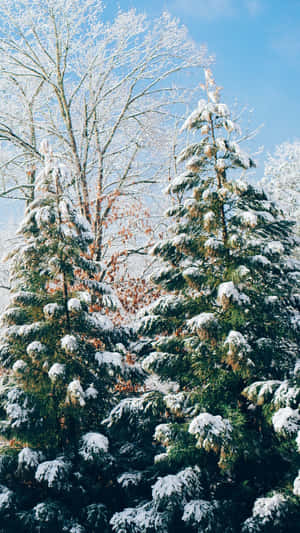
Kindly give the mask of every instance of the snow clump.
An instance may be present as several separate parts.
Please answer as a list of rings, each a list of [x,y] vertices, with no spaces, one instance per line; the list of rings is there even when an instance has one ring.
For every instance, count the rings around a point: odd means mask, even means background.
[[[198,500],[193,500],[187,503],[184,507],[184,512],[182,518],[182,520],[190,526],[195,527],[200,531],[207,531],[205,530],[213,531],[213,527],[215,523],[215,511],[218,505],[216,501],[209,501],[200,499]],[[203,530],[201,526],[205,526]],[[199,530],[200,526],[202,530]]]
[[[296,378],[299,377],[300,377],[300,359],[297,359],[295,365],[293,372],[293,373]]]
[[[178,414],[182,411],[186,398],[185,394],[182,392],[175,394],[167,394],[164,399],[165,401],[166,406],[171,413],[174,414]]]
[[[283,381],[276,391],[274,395],[273,402],[276,408],[285,407],[292,407],[297,405],[300,395],[300,389],[297,387],[291,387],[288,381]]]
[[[289,407],[279,409],[273,416],[272,419],[273,426],[276,433],[281,433],[287,435],[287,436],[295,433],[299,430],[300,426],[300,415],[298,411],[293,409]]]
[[[40,342],[38,341],[33,341],[27,346],[26,350],[28,355],[33,356],[41,355],[45,353],[46,351],[46,346]]]
[[[299,496],[300,496],[300,469],[298,472],[298,476],[295,478],[293,486],[293,491],[294,495]]]
[[[75,314],[76,313],[80,313],[82,310],[82,308],[80,300],[77,298],[71,298],[70,300],[69,298],[67,305],[70,312]]]
[[[213,313],[202,313],[192,318],[187,321],[187,325],[192,331],[196,331],[200,336],[200,337],[204,336],[209,332],[216,329],[218,325],[218,322]]]
[[[160,476],[152,488],[152,495],[154,502],[158,509],[164,510],[169,508],[172,509],[179,504],[185,504],[188,499],[199,497],[203,491],[203,489],[200,478],[200,471],[198,467],[193,468],[189,467],[174,475],[168,475],[161,478]]]
[[[228,347],[228,355],[233,355],[239,352],[242,353],[246,353],[251,351],[251,347],[250,346],[247,342],[245,338],[241,333],[237,331],[231,330],[228,335],[224,343],[224,347]]]
[[[262,524],[265,524],[271,520],[277,517],[279,518],[283,509],[284,509],[286,503],[286,499],[280,493],[276,493],[270,497],[265,497],[259,498],[255,501],[252,513],[254,517],[258,517],[260,519]]]
[[[191,434],[196,436],[197,440],[196,447],[203,448],[207,451],[213,450],[216,451],[221,447],[223,443],[231,439],[232,427],[228,419],[224,419],[219,415],[215,416],[206,412],[207,413],[202,413],[194,418],[190,423],[188,431]]]
[[[66,484],[67,479],[70,471],[70,464],[66,462],[63,458],[58,458],[54,460],[42,462],[38,467],[35,475],[35,479],[39,482],[45,482],[49,488],[54,488],[60,490],[64,489]]]
[[[68,386],[67,390],[66,403],[66,404],[71,405],[79,405],[80,407],[84,407],[85,405],[85,395],[79,380],[73,380]]]
[[[158,455],[154,456],[154,464],[158,464],[167,460],[168,460],[169,456],[167,452],[163,452],[165,453],[156,454]]]
[[[270,241],[266,246],[264,250],[265,253],[274,254],[280,254],[284,253],[284,248],[283,244],[279,241]]]
[[[6,487],[2,485],[0,485],[0,514],[4,514],[12,509],[14,502],[14,493]]]
[[[117,482],[123,487],[121,488],[125,488],[136,486],[141,482],[142,478],[142,473],[140,472],[126,472],[122,474],[117,478]]]
[[[65,374],[65,365],[63,364],[58,363],[54,363],[51,367],[48,372],[48,375],[51,381],[51,382],[55,383],[58,379],[62,378]]]
[[[240,220],[242,224],[249,227],[254,228],[256,227],[258,222],[258,218],[256,214],[250,211],[246,211],[240,214]]]
[[[298,452],[300,453],[300,431],[299,429],[296,439],[296,443]]]
[[[249,300],[248,296],[244,294],[239,292],[232,281],[228,281],[230,282],[225,282],[220,284],[218,288],[217,303],[225,309],[226,309],[231,301],[235,302],[238,304],[248,304]]]
[[[270,399],[274,393],[275,390],[280,386],[281,382],[278,380],[269,380],[267,381],[258,381],[253,383],[248,387],[244,389],[243,394],[245,396],[252,402],[258,405],[264,404],[266,400]]]
[[[61,315],[63,309],[64,308],[56,303],[49,303],[43,307],[43,312],[45,317],[49,319],[55,318]]]
[[[77,293],[77,294],[79,301],[84,303],[88,305],[91,305],[92,301],[91,294],[87,291],[81,291]]]
[[[102,364],[113,365],[111,366],[121,367],[122,365],[122,356],[120,353],[116,352],[111,352],[105,351],[103,352],[96,352],[95,354],[95,358],[99,365],[100,367]]]
[[[131,531],[147,533],[153,531],[164,533],[167,533],[170,519],[168,512],[159,512],[153,507],[151,503],[147,503],[139,507],[131,508],[127,508],[121,512],[114,514],[110,521],[111,529],[116,533],[127,531],[129,526]]]
[[[39,452],[35,451],[28,447],[25,447],[19,452],[18,457],[18,470],[27,470],[36,469],[38,466],[43,455]]]
[[[12,368],[13,372],[17,374],[22,374],[25,370],[27,367],[27,363],[24,361],[20,359],[19,358],[14,364]]]
[[[78,341],[76,337],[72,335],[65,335],[61,340],[61,346],[65,351],[67,353],[71,354],[75,354],[78,350],[79,346]]]
[[[88,400],[92,399],[96,399],[97,398],[99,393],[98,392],[96,388],[95,389],[93,382],[92,385],[91,383],[87,389],[86,388],[85,394],[85,398]]]
[[[170,443],[171,435],[172,435],[171,428],[170,424],[160,424],[156,426],[154,436],[154,440],[155,440],[166,446]]]
[[[93,461],[95,456],[101,455],[108,452],[109,445],[109,441],[107,437],[102,434],[94,432],[90,432],[82,436],[81,445],[79,451],[79,453],[85,461]]]

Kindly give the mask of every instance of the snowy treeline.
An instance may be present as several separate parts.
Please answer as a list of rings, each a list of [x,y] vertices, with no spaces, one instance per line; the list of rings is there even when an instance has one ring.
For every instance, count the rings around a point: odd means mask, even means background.
[[[202,50],[197,50],[182,27],[166,15],[152,24],[142,15],[120,12],[113,23],[101,22],[101,1],[4,0],[0,10],[6,21],[0,41],[3,74],[0,90],[15,102],[13,113],[0,101],[3,171],[5,175],[3,195],[22,194],[27,206],[15,240],[7,255],[10,277],[9,301],[1,316],[0,343],[0,533],[271,533],[296,533],[300,520],[300,358],[300,265],[296,255],[299,239],[292,219],[299,211],[289,208],[282,194],[276,204],[277,182],[295,188],[297,144],[281,148],[266,166],[264,188],[248,183],[246,175],[256,162],[242,149],[240,129],[207,67],[199,101],[193,111],[172,129],[170,106],[176,115],[187,96],[172,85],[171,76],[201,66],[206,60]],[[163,230],[152,222],[141,227],[138,215],[143,213],[146,184],[152,193],[162,195],[156,178],[165,174],[167,212],[158,214]],[[151,263],[150,278],[141,268],[133,280],[131,271],[136,265],[131,252],[147,254],[146,237],[150,231],[153,243],[144,265]],[[118,225],[125,217],[138,222],[133,228]],[[23,21],[17,15],[26,6]],[[154,202],[147,205],[157,214]]]

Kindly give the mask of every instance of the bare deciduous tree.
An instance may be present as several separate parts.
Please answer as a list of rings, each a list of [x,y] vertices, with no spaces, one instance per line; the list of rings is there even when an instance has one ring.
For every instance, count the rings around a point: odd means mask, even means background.
[[[300,236],[300,139],[293,142],[285,142],[277,146],[273,155],[268,154],[265,167],[264,177],[261,184],[270,196],[281,208],[287,217],[296,222],[296,230]]]
[[[46,137],[71,165],[74,172],[74,191],[82,212],[92,224],[95,236],[94,254],[97,261],[103,258],[107,245],[106,233],[118,218],[117,211],[124,203],[137,213],[139,192],[147,188],[155,193],[155,184],[166,169],[171,135],[167,134],[170,122],[183,104],[187,73],[196,72],[208,61],[205,48],[197,46],[189,39],[185,28],[181,26],[166,13],[154,21],[149,21],[146,16],[135,11],[119,12],[112,22],[104,21],[102,0],[2,0],[0,7],[1,26],[0,39],[1,76],[0,83],[0,135],[1,145],[0,168],[2,183],[1,196],[23,198],[28,202],[32,201],[36,173],[41,156],[39,149],[40,140]],[[165,157],[153,157],[158,152]]]

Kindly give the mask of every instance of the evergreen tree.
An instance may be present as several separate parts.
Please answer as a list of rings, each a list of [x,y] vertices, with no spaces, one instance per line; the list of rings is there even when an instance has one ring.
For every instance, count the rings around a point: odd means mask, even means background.
[[[0,394],[1,417],[0,480],[0,531],[5,532],[104,532],[108,530],[109,513],[119,508],[119,501],[116,460],[111,453],[111,445],[101,425],[102,419],[123,395],[119,384],[129,380],[134,387],[143,379],[143,372],[126,357],[131,335],[130,329],[116,326],[106,315],[107,308],[118,304],[111,288],[100,281],[101,266],[89,258],[89,246],[93,239],[89,224],[77,211],[67,193],[72,177],[65,166],[54,157],[48,145],[45,141],[41,149],[45,158],[45,166],[37,179],[35,200],[29,205],[19,231],[20,242],[11,253],[12,286],[10,302],[2,317],[1,344],[0,352],[2,364]]]
[[[240,133],[226,105],[220,102],[219,89],[215,84],[210,71],[206,71],[206,99],[201,100],[182,128],[201,134],[201,139],[187,146],[179,156],[179,160],[186,163],[186,170],[172,181],[168,189],[175,201],[167,213],[172,223],[170,227],[171,236],[155,245],[152,253],[165,263],[153,279],[167,293],[145,310],[141,329],[154,339],[154,351],[143,360],[143,368],[159,375],[162,381],[177,382],[178,391],[165,394],[154,391],[152,403],[162,407],[156,412],[157,425],[154,435],[159,451],[155,458],[157,474],[167,474],[157,479],[152,488],[152,500],[115,514],[111,522],[114,531],[123,533],[212,532],[296,532],[300,520],[299,492],[299,432],[300,428],[299,397],[299,297],[296,293],[299,281],[299,265],[290,256],[296,241],[291,225],[262,191],[236,176],[237,172],[254,166],[254,162],[243,152],[235,139]]]

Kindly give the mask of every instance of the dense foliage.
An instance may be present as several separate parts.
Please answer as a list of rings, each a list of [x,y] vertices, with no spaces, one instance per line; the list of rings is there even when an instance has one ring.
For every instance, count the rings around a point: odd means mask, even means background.
[[[152,488],[152,501],[116,514],[111,522],[115,532],[204,532],[215,531],[239,532],[296,531],[300,516],[299,500],[299,432],[300,428],[299,397],[299,293],[299,264],[290,256],[297,239],[292,232],[292,225],[261,190],[236,177],[237,171],[251,168],[255,163],[241,149],[235,137],[240,133],[226,105],[220,102],[219,90],[208,70],[206,76],[206,99],[202,99],[183,127],[201,136],[182,151],[178,159],[186,164],[186,170],[174,178],[168,189],[175,201],[167,213],[171,221],[170,236],[154,245],[153,254],[164,262],[153,280],[167,293],[144,311],[141,330],[153,339],[154,349],[143,361],[143,368],[159,375],[166,384],[173,382],[173,392],[155,394],[162,405],[154,435],[159,452],[155,459],[157,467],[165,476],[159,478]]]
[[[41,146],[45,167],[36,179],[34,199],[27,207],[16,248],[11,252],[11,301],[2,316],[0,403],[0,533],[22,532],[119,533],[295,533],[300,519],[300,423],[299,294],[300,266],[293,253],[298,241],[291,222],[262,191],[238,176],[256,164],[239,146],[240,131],[215,84],[210,71],[206,70],[205,95],[182,128],[195,137],[180,154],[178,160],[186,169],[169,183],[168,237],[157,242],[152,251],[157,265],[153,279],[157,289],[144,288],[145,301],[154,299],[139,316],[139,340],[134,326],[120,326],[120,319],[131,315],[141,303],[134,290],[123,306],[110,286],[104,283],[101,263],[92,259],[94,238],[88,221],[76,210],[72,198],[73,176],[52,152],[46,141]],[[114,321],[107,316],[117,308]]]
[[[72,178],[65,166],[57,161],[46,142],[41,147],[45,157],[45,166],[37,179],[35,200],[29,205],[19,231],[20,242],[10,254],[12,261],[12,286],[10,303],[2,316],[1,351],[2,371],[0,393],[1,410],[0,503],[1,531],[77,531],[106,531],[109,505],[113,509],[119,508],[118,490],[114,495],[113,487],[118,486],[116,461],[111,452],[112,447],[101,426],[102,419],[123,395],[121,384],[129,381],[135,387],[143,380],[143,372],[130,361],[128,350],[132,334],[131,330],[115,326],[106,313],[108,308],[120,305],[111,288],[98,280],[101,265],[89,259],[89,246],[93,239],[88,222],[77,212],[68,195],[68,187]]]

